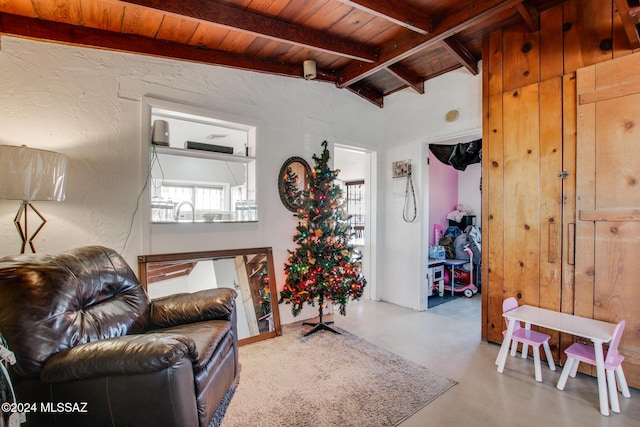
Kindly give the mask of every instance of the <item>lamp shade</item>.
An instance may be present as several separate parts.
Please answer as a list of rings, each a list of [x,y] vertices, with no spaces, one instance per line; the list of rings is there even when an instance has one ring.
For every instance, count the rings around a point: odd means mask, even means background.
[[[50,151],[29,148],[25,146],[14,146],[0,145],[0,199],[31,201],[63,201],[65,197],[65,180],[67,161],[67,157],[62,154]]]

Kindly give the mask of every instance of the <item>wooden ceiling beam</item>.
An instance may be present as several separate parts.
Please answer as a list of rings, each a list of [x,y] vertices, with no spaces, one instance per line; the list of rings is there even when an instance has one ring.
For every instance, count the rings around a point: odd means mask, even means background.
[[[366,63],[355,61],[342,70],[338,78],[338,87],[347,87],[373,74],[434,44],[439,43],[452,36],[470,27],[490,22],[493,18],[507,10],[514,8],[524,0],[493,0],[484,2],[473,8],[465,8],[447,16],[440,22],[434,26],[434,31],[428,35],[410,34],[384,46],[380,53],[380,59],[375,63]]]
[[[246,9],[242,9],[209,0],[186,0],[178,1],[152,0],[124,0],[124,2],[133,4],[171,14],[182,18],[186,17],[221,26],[231,30],[246,32],[262,37],[298,46],[370,63],[378,59],[377,49],[373,46],[355,42],[345,39],[330,36],[326,32],[303,27],[274,18],[252,12]]]
[[[535,32],[539,31],[540,27],[540,15],[538,11],[527,1],[524,2],[516,6],[516,7],[521,16],[528,28],[531,32]]]
[[[384,95],[358,83],[352,86],[347,87],[347,91],[348,90],[368,101],[379,107],[379,108],[383,108],[384,104]]]
[[[396,63],[388,67],[387,71],[400,80],[415,91],[420,94],[424,94],[424,79],[413,71],[405,67],[400,64]]]
[[[414,7],[411,6],[402,1],[396,0],[340,0],[342,3],[371,14],[418,33],[423,34],[429,34],[433,29],[433,21],[431,16]]]
[[[7,14],[0,12],[0,33],[13,36],[44,40],[66,44],[138,54],[208,64],[285,76],[302,77],[302,68],[300,64],[293,64],[271,60],[265,60],[227,52],[154,39],[131,34],[124,34],[61,23]],[[332,82],[337,82],[337,76],[331,72],[318,69],[316,80]]]
[[[442,46],[451,54],[456,57],[461,64],[473,75],[478,75],[478,61],[470,51],[461,43],[457,37],[453,36],[443,40]]]
[[[640,48],[640,6],[630,7],[628,0],[614,0],[623,25],[624,30],[628,38],[632,48],[636,49]]]

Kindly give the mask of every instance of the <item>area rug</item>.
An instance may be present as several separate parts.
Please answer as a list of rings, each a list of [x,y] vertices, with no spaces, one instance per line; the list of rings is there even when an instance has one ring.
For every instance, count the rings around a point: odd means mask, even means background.
[[[396,426],[452,387],[456,382],[372,344],[340,328],[334,328],[342,334],[322,331],[303,337],[309,326],[294,324],[283,326],[283,336],[243,346],[239,351],[241,369],[240,380],[221,423],[222,427],[248,426],[253,427],[271,427],[294,426],[324,427],[351,426],[355,427]]]
[[[428,308],[432,308],[460,297],[461,296],[457,294],[451,295],[450,291],[449,293],[445,292],[442,297],[436,294],[432,296],[428,297]]]

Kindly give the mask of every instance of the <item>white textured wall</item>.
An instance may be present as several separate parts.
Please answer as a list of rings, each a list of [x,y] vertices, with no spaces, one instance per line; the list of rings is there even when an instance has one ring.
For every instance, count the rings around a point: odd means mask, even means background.
[[[384,116],[385,125],[379,177],[379,185],[384,195],[384,206],[379,207],[382,239],[385,243],[379,247],[378,260],[385,260],[378,272],[380,299],[415,309],[420,309],[421,297],[420,288],[426,286],[426,262],[430,235],[428,213],[428,175],[426,158],[428,154],[428,143],[432,142],[462,138],[466,135],[478,135],[482,125],[482,106],[481,73],[474,77],[464,69],[460,69],[425,82],[425,94],[420,95],[407,90],[399,92],[385,99]],[[402,219],[402,207],[404,200],[404,182],[391,180],[391,161],[411,159],[414,166],[414,183],[418,197],[419,212],[416,221],[409,223]],[[445,117],[448,110],[459,110],[459,118],[454,122],[446,122]]]
[[[49,221],[35,242],[38,252],[55,252],[89,244],[101,244],[121,251],[137,272],[137,257],[148,243],[154,253],[265,246],[273,246],[278,286],[284,283],[283,267],[289,248],[294,249],[295,218],[281,203],[277,191],[277,177],[281,165],[289,156],[303,156],[312,164],[311,154],[320,152],[322,139],[347,141],[351,144],[376,149],[381,141],[381,110],[349,92],[329,84],[162,59],[2,37],[0,58],[0,144],[21,145],[58,151],[69,156],[67,199],[64,203],[41,202],[37,205]],[[143,95],[210,109],[257,123],[259,222],[251,224],[197,224],[149,226],[136,209],[137,199],[143,188],[148,141],[141,141],[141,108]],[[12,222],[19,202],[1,200],[0,205],[0,256],[19,253],[19,239]],[[281,306],[283,322],[291,322],[290,306]],[[152,233],[150,244],[142,238],[147,230]]]
[[[64,203],[42,202],[37,205],[49,221],[35,242],[38,252],[55,252],[89,244],[100,244],[119,250],[136,270],[137,256],[149,247],[154,253],[263,246],[273,246],[278,287],[285,281],[282,269],[289,249],[294,249],[295,218],[280,202],[275,182],[282,162],[292,155],[303,156],[312,164],[311,154],[320,153],[322,140],[378,151],[378,199],[377,280],[382,299],[417,309],[423,255],[422,238],[423,204],[415,223],[403,224],[398,190],[390,178],[390,161],[411,158],[421,165],[425,141],[481,128],[481,77],[459,70],[425,83],[425,96],[403,91],[387,98],[381,110],[351,93],[328,84],[197,64],[3,37],[0,49],[0,144],[21,145],[58,151],[69,156],[67,199]],[[141,140],[141,108],[144,95],[204,108],[236,117],[244,117],[258,125],[259,222],[252,224],[191,224],[150,226],[135,208],[145,180],[148,142]],[[19,202],[1,200],[0,205],[0,256],[18,253],[20,243],[12,222]],[[425,201],[423,174],[416,170],[419,204]],[[454,108],[460,110],[460,119],[453,124],[444,122],[445,112]],[[293,320],[288,306],[281,306],[282,319],[285,324]],[[311,307],[301,318],[318,312]]]

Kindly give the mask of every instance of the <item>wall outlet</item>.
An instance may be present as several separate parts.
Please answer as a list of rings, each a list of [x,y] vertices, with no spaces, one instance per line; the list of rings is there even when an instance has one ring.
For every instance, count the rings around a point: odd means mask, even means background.
[[[408,177],[411,172],[411,160],[405,160],[403,161],[396,161],[392,163],[392,177],[397,178]]]

